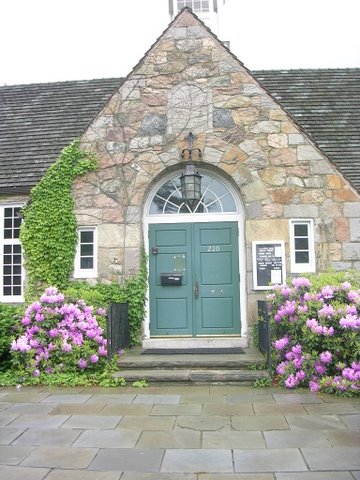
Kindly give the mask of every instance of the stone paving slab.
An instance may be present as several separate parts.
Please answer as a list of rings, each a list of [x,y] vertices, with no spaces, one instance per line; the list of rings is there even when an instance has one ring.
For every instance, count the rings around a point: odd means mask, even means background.
[[[74,447],[84,447],[107,448],[132,448],[136,445],[142,430],[125,430],[117,429],[115,430],[85,430],[73,444]]]
[[[280,449],[262,450],[258,449],[248,450],[234,450],[234,467],[236,472],[286,472],[307,471],[307,467],[299,450],[287,448],[288,449]]]
[[[66,415],[53,415],[51,416],[47,415],[33,414],[25,414],[19,416],[11,422],[11,427],[24,428],[56,428],[62,426],[70,416]]]
[[[113,416],[91,415],[72,415],[62,426],[62,428],[69,429],[113,429],[118,425],[122,418],[121,416]]]
[[[106,405],[101,412],[102,416],[106,415],[133,416],[144,416],[149,415],[153,408],[153,405],[147,404],[136,404],[138,405],[130,404],[112,404],[110,405]]]
[[[0,465],[0,478],[6,480],[43,480],[48,473],[49,469],[42,468],[20,467],[10,466],[4,465]]]
[[[49,407],[50,409],[49,414],[54,415],[89,415],[98,414],[105,408],[105,404],[98,404],[92,403],[94,404],[63,404],[52,407],[50,404]]]
[[[324,433],[333,447],[351,447],[360,445],[360,432],[346,430],[344,431],[338,431],[335,430],[331,431],[324,431]]]
[[[273,393],[273,397],[276,403],[290,403],[311,404],[318,404],[323,402],[320,397],[316,394],[309,392],[304,393]]]
[[[7,445],[3,445],[0,449],[0,464],[11,465],[17,465],[31,453],[34,449],[33,447],[17,446]]]
[[[203,407],[203,414],[211,416],[212,415],[230,416],[237,415],[255,415],[253,403],[247,402],[249,403],[244,403],[238,404],[205,404]]]
[[[278,480],[354,480],[351,474],[347,472],[302,472],[300,473],[277,473],[276,478]]]
[[[198,478],[197,474],[189,473],[179,473],[181,474],[173,473],[163,473],[159,472],[155,473],[131,472],[124,472],[122,476],[121,475],[121,480],[197,480]]]
[[[41,403],[33,403],[21,402],[23,403],[18,403],[12,404],[6,409],[6,413],[29,414],[42,414],[49,413],[54,407],[51,405],[45,405]]]
[[[55,446],[69,446],[73,444],[73,443],[81,433],[81,430],[68,430],[57,428],[29,428],[12,443],[12,445],[35,446],[41,446],[39,445],[48,446],[48,445]]]
[[[2,426],[6,426],[12,423],[15,419],[19,417],[19,414],[14,414],[16,413],[10,414],[5,412],[7,411],[3,412],[0,412],[0,427]]]
[[[209,416],[204,415],[200,416],[181,416],[177,417],[177,426],[188,429],[192,430],[205,431],[210,431],[219,430],[226,426],[229,421],[227,417],[219,416]]]
[[[184,404],[177,404],[169,405],[156,403],[151,410],[150,415],[178,415],[176,416],[183,415],[201,415],[202,411],[202,405]],[[220,405],[216,407],[221,407]]]
[[[50,472],[46,478],[46,480],[120,480],[120,476],[122,479],[122,472],[106,472],[108,471],[100,472],[100,471],[72,470],[55,469]],[[23,480],[28,480],[27,479],[21,479]]]
[[[238,474],[240,473],[232,474],[219,474],[199,473],[198,476],[198,480],[274,480],[275,477],[271,474],[255,473],[257,474]]]
[[[164,458],[162,464],[161,471],[165,472],[233,472],[232,451],[228,449],[186,449],[170,449],[165,451]]]
[[[237,448],[243,449],[266,448],[266,445],[263,436],[261,432],[247,431],[245,432],[241,431],[211,432],[205,431],[203,434],[203,448],[228,448],[233,449]]]
[[[310,436],[308,431],[296,430],[298,431],[267,431],[263,432],[265,439],[267,447],[271,449],[282,448],[297,448],[309,446],[310,447],[325,447],[331,447],[331,444],[328,440],[323,432],[319,432],[313,431]]]
[[[86,402],[91,398],[91,394],[72,394],[68,393],[70,394],[52,394],[46,397],[43,401],[45,403],[72,403],[80,403],[82,404]]]
[[[346,425],[350,430],[359,431],[360,431],[360,414],[356,414],[354,415],[341,415],[339,416],[340,418]]]
[[[342,421],[335,415],[310,415],[294,416],[286,415],[286,419],[291,429],[319,430],[331,430],[329,429],[343,430],[347,428]]]
[[[303,405],[291,403],[287,404],[288,403],[277,404],[255,403],[253,404],[254,412],[257,415],[306,415],[307,413]]]
[[[334,447],[330,449],[313,448],[302,448],[301,450],[307,463],[309,466],[310,470],[318,470],[322,471],[327,470],[331,470],[335,471],[340,470],[360,470],[360,446],[358,447]]]
[[[70,469],[86,469],[97,454],[98,449],[92,448],[82,448],[60,447],[43,447],[41,446],[34,450],[22,461],[21,465],[23,466]],[[15,448],[27,448],[25,447],[12,447]]]
[[[273,416],[269,415],[267,416],[235,416],[231,417],[231,424],[233,429],[240,430],[260,431],[273,430],[288,430],[289,426],[284,416],[277,415]]]
[[[89,403],[94,403],[110,405],[117,404],[128,404],[132,403],[136,396],[135,394],[117,394],[101,393],[103,394],[98,393],[100,394],[95,394],[86,402]]]
[[[143,431],[135,448],[151,448],[155,445],[159,448],[182,448],[186,449],[191,448],[201,448],[201,432],[175,429],[176,430],[160,431]]]
[[[139,404],[137,403],[144,404],[142,403],[154,405],[155,404],[168,404],[166,405],[173,404],[179,404],[181,397],[181,395],[149,395],[143,394],[141,395],[137,395],[135,399],[133,401],[134,404]]]
[[[145,416],[135,416],[129,415],[123,417],[118,427],[123,429],[127,429],[156,430],[172,430],[175,424],[176,416],[151,416],[153,417]]]
[[[163,449],[152,448],[152,449],[101,449],[96,456],[90,465],[89,470],[125,471],[142,472],[159,472],[161,463],[164,453]]]
[[[0,427],[0,445],[4,445],[9,444],[12,442],[24,432],[24,429],[21,429],[9,427]]]
[[[358,413],[358,411],[355,404],[351,404],[349,403],[345,404],[333,403],[324,403],[320,404],[309,404],[303,405],[305,410],[307,414],[314,415],[327,415],[338,414],[336,415],[345,414],[354,414]]]

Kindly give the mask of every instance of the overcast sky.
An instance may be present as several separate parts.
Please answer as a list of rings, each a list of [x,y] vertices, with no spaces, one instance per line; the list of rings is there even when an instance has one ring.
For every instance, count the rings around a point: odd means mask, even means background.
[[[170,21],[168,10],[168,0],[0,0],[0,85],[11,84],[126,76],[165,29]],[[219,38],[231,41],[230,47],[234,54],[250,69],[360,67],[360,0],[226,0]]]

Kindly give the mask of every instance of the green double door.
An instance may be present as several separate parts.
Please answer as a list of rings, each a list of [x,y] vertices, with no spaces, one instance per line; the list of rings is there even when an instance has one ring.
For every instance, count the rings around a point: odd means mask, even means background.
[[[149,226],[150,330],[151,336],[190,336],[213,335],[233,335],[240,334],[239,260],[238,255],[238,222],[213,222],[209,223],[155,224]]]

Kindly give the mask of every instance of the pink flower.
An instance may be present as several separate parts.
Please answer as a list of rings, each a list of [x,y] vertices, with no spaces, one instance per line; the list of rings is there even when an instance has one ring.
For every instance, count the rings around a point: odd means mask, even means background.
[[[31,347],[28,342],[26,335],[21,335],[17,340],[13,340],[11,344],[11,350],[16,351],[26,352],[30,350],[32,348]]]
[[[333,288],[329,286],[326,286],[322,288],[321,293],[324,299],[329,299],[333,298],[334,294],[334,292]]]
[[[326,369],[325,365],[321,364],[315,361],[314,368],[318,375],[324,375],[326,373]]]
[[[299,381],[293,374],[290,374],[288,378],[284,381],[286,387],[290,389],[293,388],[298,385]]]
[[[320,387],[319,383],[316,381],[310,381],[309,383],[310,391],[315,392],[319,391]]]
[[[289,362],[282,362],[278,364],[276,368],[276,372],[280,375],[284,375],[286,372],[286,367],[288,366]]]
[[[330,317],[336,313],[336,312],[333,306],[325,304],[318,312],[318,315],[323,317],[332,318]]]
[[[303,381],[306,377],[306,373],[302,370],[299,370],[296,374],[296,380],[300,381],[299,382]]]
[[[353,290],[352,290],[348,292],[348,298],[351,302],[358,303],[360,302],[360,298],[359,293]]]
[[[104,346],[100,346],[98,350],[99,355],[102,356],[107,356],[107,350]]]
[[[273,345],[277,351],[282,350],[286,347],[289,342],[289,338],[286,336],[282,338],[277,340],[273,343]]]
[[[339,324],[342,328],[347,329],[356,330],[360,328],[360,318],[359,318],[355,315],[348,314],[344,319],[344,317],[340,319]]]
[[[329,351],[325,351],[320,354],[320,360],[323,364],[327,364],[331,363],[332,359],[332,355]]]
[[[78,367],[83,370],[84,369],[87,367],[87,363],[85,359],[83,358],[81,358],[78,362]]]
[[[95,354],[94,354],[90,356],[90,362],[93,364],[97,363],[99,360],[99,356]]]
[[[297,277],[299,278],[294,278],[292,281],[292,285],[297,288],[308,288],[312,285],[311,284],[308,278],[302,277]]]

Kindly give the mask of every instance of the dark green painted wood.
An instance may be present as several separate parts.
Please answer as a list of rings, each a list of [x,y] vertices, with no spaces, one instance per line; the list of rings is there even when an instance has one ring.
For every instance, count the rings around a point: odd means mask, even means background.
[[[195,336],[204,335],[227,335],[240,334],[240,312],[238,260],[238,235],[236,222],[211,222],[207,223],[165,224],[149,225],[150,263],[150,331],[152,336],[181,335]],[[165,286],[161,284],[161,273],[182,273],[182,286]]]

